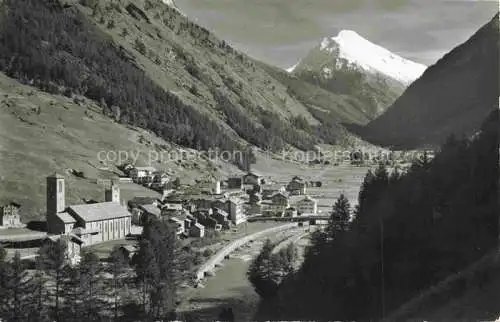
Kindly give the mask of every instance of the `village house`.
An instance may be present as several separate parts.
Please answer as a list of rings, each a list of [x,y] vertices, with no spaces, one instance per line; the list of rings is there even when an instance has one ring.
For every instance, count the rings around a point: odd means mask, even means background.
[[[264,179],[262,175],[255,172],[250,172],[243,176],[243,182],[244,184],[255,185],[259,185],[263,184]]]
[[[120,204],[120,192],[119,187],[113,184],[105,192],[105,202],[76,205],[66,207],[65,200],[65,182],[64,177],[58,174],[55,174],[47,177],[47,209],[46,213],[47,223],[47,227],[49,234],[69,234],[68,229],[83,228],[78,230],[86,246],[96,243],[112,240],[123,239],[130,234],[131,224],[131,215],[126,208]]]
[[[243,188],[243,178],[241,177],[231,177],[227,179],[227,188],[230,189],[235,189],[242,190]]]
[[[211,217],[216,220],[217,224],[221,225],[224,229],[229,229],[230,227],[230,220],[229,215],[226,211],[216,208],[214,209]]]
[[[261,186],[262,192],[262,198],[264,199],[268,199],[273,195],[279,192],[284,192],[286,191],[286,187],[284,185],[276,184],[266,184],[268,185],[263,185]]]
[[[11,228],[18,227],[22,226],[19,213],[20,205],[16,203],[12,202],[7,205],[0,207],[0,228]]]
[[[138,183],[143,182],[144,178],[151,176],[157,170],[153,167],[134,167],[134,168],[130,170],[130,176],[134,182]]]
[[[76,265],[80,262],[81,258],[81,249],[84,243],[79,237],[72,234],[60,234],[58,235],[49,235],[42,241],[42,245],[51,244],[55,244],[61,242],[63,242],[66,248],[65,253],[65,260],[72,266]]]
[[[313,215],[317,214],[317,201],[313,199],[309,196],[305,196],[304,198],[298,201],[297,201],[295,205],[299,214],[304,214]]]
[[[178,236],[183,234],[185,230],[184,221],[176,217],[172,217],[168,219],[169,222],[174,224],[176,229],[176,235]]]
[[[119,247],[119,249],[122,253],[124,257],[125,258],[129,261],[130,261],[134,258],[133,257],[137,252],[137,248],[132,245],[123,245]]]
[[[199,223],[196,223],[190,227],[189,234],[191,237],[202,238],[204,237],[205,233],[205,227]]]
[[[284,216],[287,217],[296,217],[298,213],[297,210],[297,208],[293,207],[288,207],[285,211],[285,212]]]
[[[305,195],[306,193],[306,183],[303,179],[298,177],[294,177],[288,184],[286,188],[287,191],[292,195]]]

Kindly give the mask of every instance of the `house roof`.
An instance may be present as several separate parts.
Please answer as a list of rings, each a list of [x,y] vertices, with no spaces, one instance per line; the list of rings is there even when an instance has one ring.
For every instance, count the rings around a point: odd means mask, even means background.
[[[63,177],[61,174],[54,172],[54,173],[48,176],[47,178],[51,178],[64,179],[64,175]]]
[[[44,240],[48,240],[52,242],[56,242],[60,240],[60,239],[65,240],[70,240],[77,243],[82,244],[83,244],[83,240],[77,236],[73,234],[62,234],[58,235],[50,235]]]
[[[306,195],[306,196],[298,201],[297,202],[299,203],[307,201],[308,202],[316,202],[316,200],[312,199],[310,196]]]
[[[133,253],[137,251],[136,247],[135,247],[131,245],[123,245],[119,247],[122,248],[130,253]]]
[[[147,204],[145,205],[140,205],[139,208],[149,213],[154,215],[159,216],[161,215],[161,211],[160,208],[159,208],[153,204]]]
[[[66,212],[60,212],[62,213],[57,213],[56,215],[62,222],[66,224],[67,223],[76,223],[76,220],[71,215]]]
[[[202,224],[198,223],[196,223],[193,225],[200,229],[204,229],[205,228]]]
[[[69,208],[73,213],[82,219],[87,222],[105,220],[117,218],[130,217],[131,215],[127,209],[118,203],[112,202],[101,202],[103,203],[87,204],[71,206]]]
[[[261,174],[254,171],[250,171],[252,172],[248,172],[245,176],[245,177],[247,176],[262,177],[263,177]]]
[[[214,208],[215,211],[221,215],[228,217],[226,216],[228,216],[228,212],[225,211],[219,208]]]

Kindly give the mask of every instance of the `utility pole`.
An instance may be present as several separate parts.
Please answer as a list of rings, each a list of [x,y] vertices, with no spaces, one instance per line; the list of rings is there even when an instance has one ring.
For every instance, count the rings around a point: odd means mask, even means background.
[[[383,219],[381,215],[380,220],[380,240],[381,250],[380,254],[381,266],[381,293],[382,313],[382,319],[386,318],[385,317],[385,282],[384,261],[384,234]]]

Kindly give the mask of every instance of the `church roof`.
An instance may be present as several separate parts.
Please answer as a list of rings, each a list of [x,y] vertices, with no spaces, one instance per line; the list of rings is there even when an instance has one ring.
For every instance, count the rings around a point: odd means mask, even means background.
[[[71,206],[69,208],[73,213],[82,219],[87,222],[104,220],[127,217],[130,217],[131,215],[126,208],[118,203],[114,202],[103,202],[101,203],[87,204]]]
[[[66,212],[61,212],[56,214],[59,219],[64,223],[76,223],[76,220],[71,215]]]

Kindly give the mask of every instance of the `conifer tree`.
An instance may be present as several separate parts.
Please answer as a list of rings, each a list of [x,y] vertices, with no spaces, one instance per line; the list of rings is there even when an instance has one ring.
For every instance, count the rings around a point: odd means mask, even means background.
[[[99,319],[99,313],[103,308],[104,305],[101,299],[104,292],[102,281],[102,275],[103,270],[98,256],[94,253],[90,251],[84,251],[78,267],[80,279],[79,287],[79,291],[82,301],[82,306],[81,315],[85,320],[92,321]]]
[[[49,294],[47,288],[47,277],[42,270],[42,266],[40,262],[40,257],[37,257],[35,261],[35,271],[31,280],[30,281],[28,296],[28,306],[27,312],[29,321],[38,322],[47,322],[51,321],[49,318],[49,310],[47,300]]]
[[[118,321],[120,314],[120,309],[123,304],[122,297],[123,292],[125,284],[126,275],[129,267],[128,259],[124,255],[122,251],[120,251],[119,247],[115,247],[110,255],[111,261],[110,265],[108,267],[108,271],[112,276],[112,278],[107,285],[107,288],[111,291],[113,298],[113,303],[112,308],[115,321]]]

